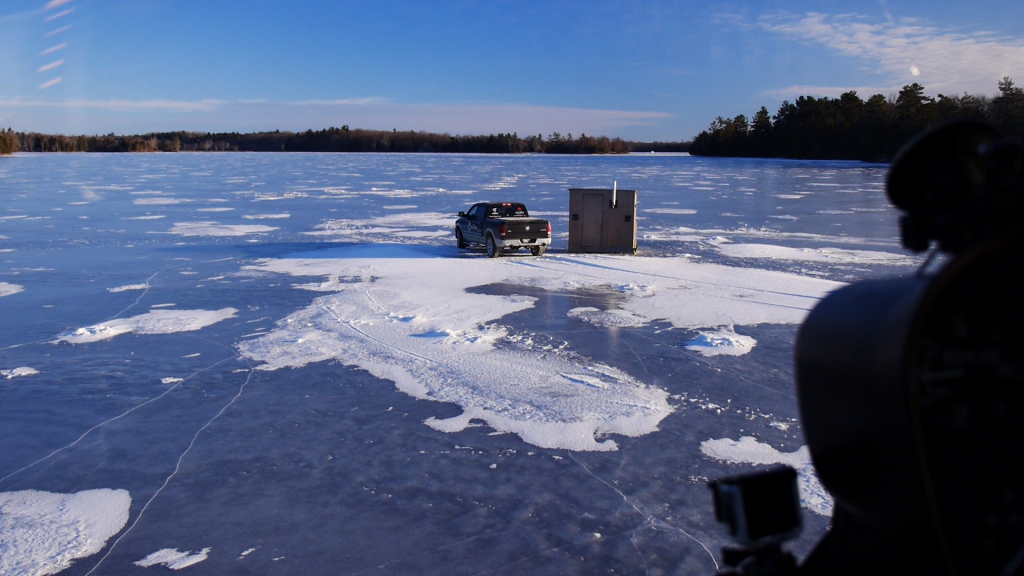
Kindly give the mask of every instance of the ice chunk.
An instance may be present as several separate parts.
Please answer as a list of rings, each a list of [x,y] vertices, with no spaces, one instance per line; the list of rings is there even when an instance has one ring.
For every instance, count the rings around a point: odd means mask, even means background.
[[[739,356],[748,353],[756,344],[756,340],[751,337],[735,333],[732,328],[724,328],[714,331],[700,331],[695,339],[686,343],[686,348],[707,357],[722,355]]]
[[[644,318],[636,315],[624,310],[619,310],[615,309],[603,311],[593,307],[579,307],[571,309],[567,313],[568,317],[584,321],[599,327],[637,327],[645,325],[648,321]]]

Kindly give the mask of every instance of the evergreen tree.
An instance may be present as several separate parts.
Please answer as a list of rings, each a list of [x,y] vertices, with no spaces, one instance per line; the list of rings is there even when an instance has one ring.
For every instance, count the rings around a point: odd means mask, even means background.
[[[998,127],[1006,134],[1020,138],[1024,137],[1024,89],[1015,85],[1009,77],[1005,77],[997,83],[1000,94],[992,102],[994,120]]]
[[[18,151],[18,144],[14,133],[10,128],[5,131],[0,128],[0,155],[8,155]]]

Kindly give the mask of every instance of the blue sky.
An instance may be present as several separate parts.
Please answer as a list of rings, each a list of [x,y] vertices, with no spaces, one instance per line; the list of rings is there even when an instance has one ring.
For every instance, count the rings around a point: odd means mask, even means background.
[[[907,82],[920,81],[931,94],[995,93],[997,79],[1009,75],[1024,85],[1024,2],[901,1],[789,2],[503,2],[499,1],[401,2],[170,0],[4,0],[0,5],[0,127],[58,133],[137,133],[161,130],[232,131],[317,129],[335,126],[476,134],[500,132],[598,134],[644,140],[689,140],[717,116],[752,115],[762,104],[774,112],[782,100],[805,94],[834,96],[854,88],[865,98],[874,93],[892,94]]]

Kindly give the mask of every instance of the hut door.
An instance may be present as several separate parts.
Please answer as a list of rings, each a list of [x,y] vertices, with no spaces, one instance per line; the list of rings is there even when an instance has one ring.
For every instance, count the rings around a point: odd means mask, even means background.
[[[588,247],[602,247],[602,229],[604,202],[604,195],[590,194],[585,194],[583,197],[582,245]]]

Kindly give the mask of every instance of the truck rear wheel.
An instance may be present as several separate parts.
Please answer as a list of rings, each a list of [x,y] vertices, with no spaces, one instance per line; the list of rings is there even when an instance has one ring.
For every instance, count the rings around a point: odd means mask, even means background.
[[[542,245],[534,246],[530,248],[532,256],[539,256],[543,254],[546,250],[546,246]]]
[[[492,235],[488,235],[486,239],[486,253],[489,258],[495,258],[501,256],[501,248],[497,246],[496,242]]]

